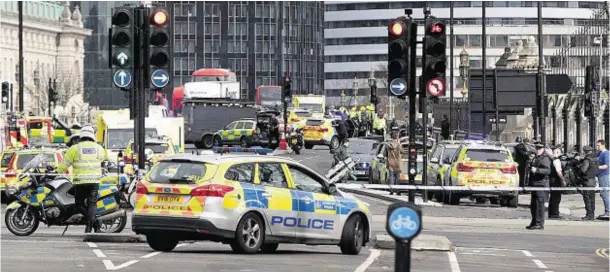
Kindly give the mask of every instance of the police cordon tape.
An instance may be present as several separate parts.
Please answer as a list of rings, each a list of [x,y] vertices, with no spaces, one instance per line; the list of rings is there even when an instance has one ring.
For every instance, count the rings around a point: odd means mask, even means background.
[[[548,191],[589,191],[610,190],[610,187],[521,187],[479,186],[437,186],[403,185],[368,184],[339,183],[335,185],[339,188],[354,189],[366,189],[405,190],[450,191],[471,191],[492,192],[496,191],[500,192],[504,191],[515,192]]]

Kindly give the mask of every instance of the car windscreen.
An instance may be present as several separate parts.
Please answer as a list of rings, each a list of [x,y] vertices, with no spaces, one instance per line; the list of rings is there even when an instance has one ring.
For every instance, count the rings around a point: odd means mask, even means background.
[[[294,114],[299,117],[304,118],[311,117],[312,115],[312,113],[308,111],[294,111]]]
[[[15,153],[13,152],[7,152],[3,154],[1,159],[0,162],[0,167],[8,167]]]
[[[493,162],[508,162],[513,159],[509,156],[509,152],[505,150],[491,149],[469,149],[466,154],[466,158],[470,161]]]
[[[162,161],[152,168],[148,177],[151,183],[195,183],[205,176],[207,168],[204,163],[194,162],[172,161]]]
[[[324,124],[324,120],[313,120],[311,119],[306,121],[306,126],[322,126],[320,125]]]
[[[127,148],[127,144],[130,140],[134,139],[134,130],[131,128],[127,128],[123,129],[108,129],[108,144],[107,149],[123,149]],[[157,137],[158,135],[156,128],[146,128],[146,137]]]
[[[446,148],[444,152],[444,157],[447,158],[452,158],[457,150],[457,148]]]
[[[321,104],[309,104],[299,103],[299,107],[305,109],[309,110],[313,112],[324,112],[324,110]]]
[[[145,149],[150,149],[156,154],[164,154],[169,148],[167,144],[163,143],[145,143]],[[131,145],[131,149],[134,151],[136,150],[135,143],[132,143]]]
[[[26,154],[19,154],[17,157],[16,165],[17,169],[23,169],[23,167],[38,155],[40,154],[38,153],[30,153]],[[44,153],[45,157],[46,157],[45,161],[48,162],[54,162],[56,161],[55,156],[55,154],[51,153]]]

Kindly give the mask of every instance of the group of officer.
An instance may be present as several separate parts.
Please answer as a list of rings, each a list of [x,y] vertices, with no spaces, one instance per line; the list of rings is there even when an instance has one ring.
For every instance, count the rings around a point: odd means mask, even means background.
[[[337,108],[342,115],[343,119],[349,119],[358,121],[359,123],[366,122],[369,132],[374,133],[381,135],[385,133],[386,122],[387,118],[386,114],[376,113],[374,105],[370,105],[357,107],[356,106],[352,107],[349,110],[344,106]]]
[[[560,145],[549,147],[539,141],[529,144],[529,140],[517,137],[518,144],[515,148],[515,161],[519,164],[518,169],[521,187],[527,186],[544,188],[551,187],[564,187],[570,184],[582,187],[595,187],[597,182],[596,178],[599,178],[600,186],[607,187],[608,171],[607,152],[603,139],[597,142],[600,154],[599,158],[592,147],[586,146],[582,148],[585,157],[575,156],[579,164],[573,169],[562,169],[564,165],[561,160],[566,158],[562,153]],[[531,192],[530,210],[532,215],[532,221],[526,228],[532,230],[544,230],[545,213],[544,215],[544,203],[549,201],[548,212],[549,219],[561,219],[559,212],[559,206],[563,191],[551,191],[549,199],[549,192],[540,190]],[[582,190],[586,213],[582,220],[594,220],[595,190]],[[601,195],[605,206],[605,213],[597,217],[600,219],[609,215],[609,206],[608,192],[602,189]],[[569,178],[574,180],[568,180],[566,172],[575,172]],[[602,159],[604,153],[607,159]]]

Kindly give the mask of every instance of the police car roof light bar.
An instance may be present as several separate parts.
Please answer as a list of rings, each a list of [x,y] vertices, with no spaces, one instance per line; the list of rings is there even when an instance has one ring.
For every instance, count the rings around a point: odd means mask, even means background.
[[[273,150],[268,148],[252,148],[232,147],[213,147],[213,152],[216,153],[220,154],[231,153],[255,153],[261,155],[268,155],[273,152]]]

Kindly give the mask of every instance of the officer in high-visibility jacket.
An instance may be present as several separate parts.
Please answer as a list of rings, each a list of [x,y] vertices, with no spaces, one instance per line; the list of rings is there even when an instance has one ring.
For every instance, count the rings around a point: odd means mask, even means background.
[[[57,173],[63,173],[72,165],[72,180],[74,184],[76,205],[87,205],[87,215],[86,213],[87,223],[85,233],[90,233],[93,227],[96,231],[100,227],[95,224],[96,206],[99,187],[99,182],[102,177],[102,164],[108,160],[108,155],[106,150],[100,145],[95,142],[95,135],[93,127],[86,125],[80,131],[80,136],[79,143],[70,147],[66,152],[63,162],[58,166]]]

